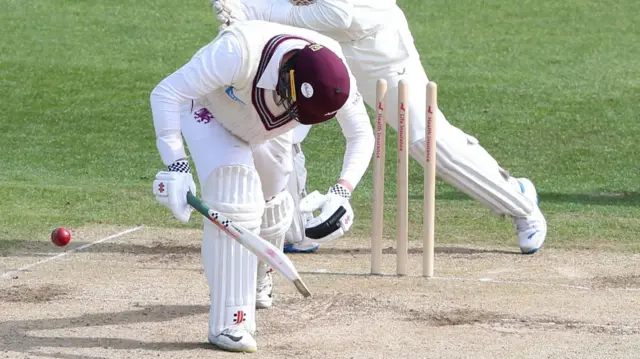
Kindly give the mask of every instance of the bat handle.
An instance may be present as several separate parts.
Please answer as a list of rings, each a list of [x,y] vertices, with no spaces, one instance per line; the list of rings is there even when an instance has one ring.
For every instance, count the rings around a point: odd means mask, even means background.
[[[209,214],[209,208],[203,203],[195,196],[193,194],[190,190],[187,193],[187,203],[203,215],[208,218],[211,219],[210,215]]]

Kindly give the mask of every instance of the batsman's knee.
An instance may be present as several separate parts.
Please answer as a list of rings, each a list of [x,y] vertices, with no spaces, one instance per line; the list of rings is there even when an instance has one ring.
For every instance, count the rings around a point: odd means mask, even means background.
[[[256,230],[260,227],[265,206],[260,178],[256,170],[252,167],[244,165],[230,165],[217,168],[208,176],[202,185],[202,189],[203,201],[230,220],[250,230]],[[205,223],[209,223],[208,219]]]

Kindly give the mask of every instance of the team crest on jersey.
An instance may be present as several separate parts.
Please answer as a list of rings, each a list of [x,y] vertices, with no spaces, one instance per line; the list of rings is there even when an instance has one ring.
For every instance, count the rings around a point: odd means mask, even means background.
[[[230,98],[235,101],[240,103],[245,104],[245,103],[236,96],[234,92],[234,88],[231,86],[229,86],[225,91],[225,92],[228,96]]]
[[[194,118],[198,123],[207,124],[212,121],[214,117],[213,116],[206,108],[201,108],[193,113]]]

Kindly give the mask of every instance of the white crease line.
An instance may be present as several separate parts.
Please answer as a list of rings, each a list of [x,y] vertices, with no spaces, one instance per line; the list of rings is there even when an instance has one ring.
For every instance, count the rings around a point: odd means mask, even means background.
[[[143,226],[138,226],[112,235],[83,245],[56,255],[25,266],[13,271],[5,272],[2,276],[3,279],[11,277],[15,275],[23,272],[35,266],[59,259],[67,255],[77,252],[81,251],[91,246],[108,241],[142,229],[145,227]]]
[[[428,279],[429,280],[460,281],[478,281],[482,283],[503,284],[515,284],[530,285],[554,287],[561,287],[570,289],[587,290],[592,290],[592,288],[583,286],[564,284],[557,284],[540,282],[522,281],[499,280],[485,277],[476,279],[472,278],[450,277],[435,277],[435,276]],[[331,272],[326,269],[320,269],[313,271],[300,271],[300,274],[317,274],[338,275],[353,276],[386,277],[394,277],[403,278],[392,274],[373,275],[369,273],[345,272]],[[414,276],[408,275],[404,277],[424,278],[421,276]]]

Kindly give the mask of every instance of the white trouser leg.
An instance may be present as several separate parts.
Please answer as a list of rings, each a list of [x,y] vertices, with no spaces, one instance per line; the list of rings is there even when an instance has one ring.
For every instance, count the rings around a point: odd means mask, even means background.
[[[306,160],[300,144],[293,144],[293,150],[294,154],[293,161],[293,171],[289,178],[287,186],[287,190],[292,196],[294,204],[294,213],[291,225],[285,236],[287,242],[294,244],[302,242],[305,238],[305,229],[306,223],[309,218],[309,214],[302,213],[299,209],[300,200],[307,195],[306,188],[307,172],[305,166]]]
[[[265,201],[278,194],[286,187],[290,174],[293,170],[292,155],[292,143],[293,131],[290,131],[253,148],[253,156],[256,169],[260,175]]]
[[[516,224],[520,247],[523,253],[534,253],[543,245],[547,231],[546,222],[537,204],[537,194],[534,186],[528,179],[511,177],[479,143],[474,137],[468,135],[448,122],[440,110],[437,117],[437,156],[436,163],[438,176],[466,194],[482,203],[498,214],[510,215]],[[377,79],[383,78],[388,81],[388,123],[395,131],[398,127],[397,110],[397,85],[399,80],[404,79],[409,82],[409,118],[410,122],[409,135],[411,156],[424,166],[425,160],[425,148],[424,139],[425,125],[426,85],[428,81],[405,18],[401,11],[397,9],[389,14],[391,20],[386,28],[372,36],[355,42],[341,44],[348,63],[357,81],[365,102],[371,107],[375,107]]]
[[[475,139],[449,123],[441,111],[437,119],[436,167],[438,176],[466,194],[479,201],[497,213],[513,216],[525,216],[533,211],[535,204],[520,191],[516,180],[500,167],[497,162]],[[358,67],[358,62],[353,59],[348,63],[355,66],[354,72],[364,99],[369,106],[374,106],[376,98],[376,81],[380,78],[386,79],[388,83],[387,97],[388,123],[395,131],[398,127],[398,82],[403,79],[409,82],[409,139],[411,156],[424,166],[425,161],[424,144],[426,121],[425,117],[427,76],[417,55],[401,63],[391,64],[384,70],[370,72]]]
[[[197,112],[201,114],[204,109],[196,104],[193,106],[189,103],[182,106],[181,124],[182,132],[187,144],[190,155],[194,162],[198,176],[199,182],[202,184],[213,170],[221,166],[233,164],[238,164],[254,166],[251,148],[248,144],[238,138],[230,133],[219,123],[213,117],[209,122],[203,121],[201,116],[199,117],[194,114]]]

